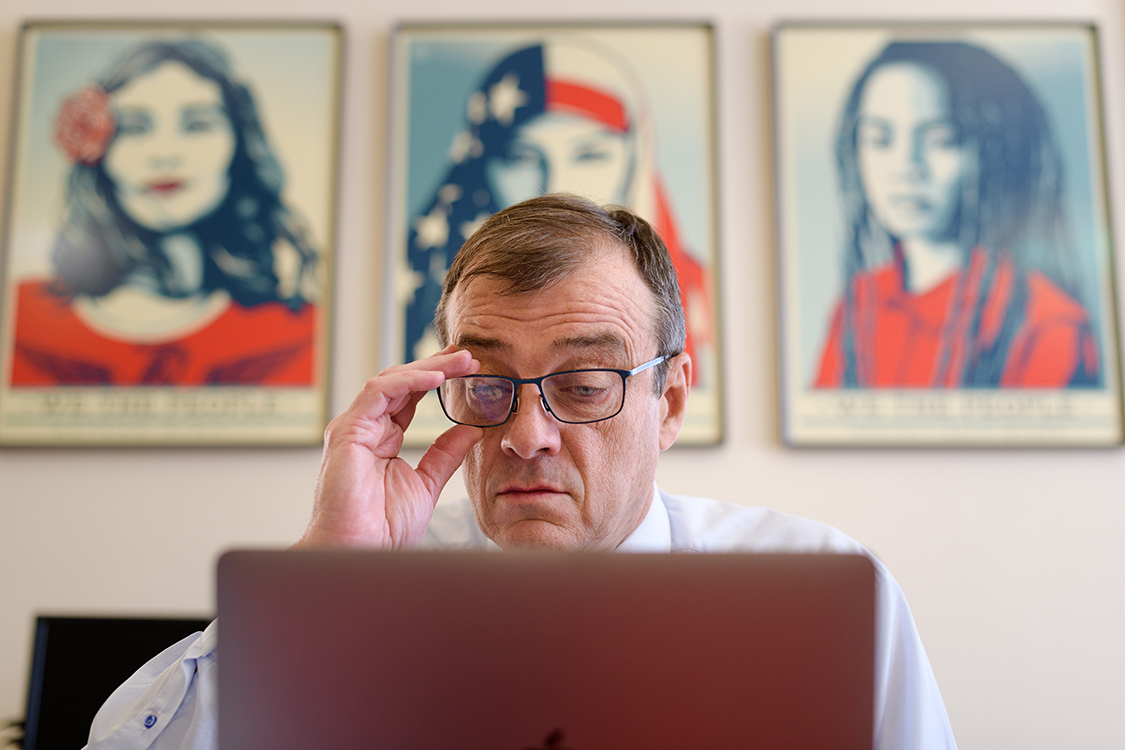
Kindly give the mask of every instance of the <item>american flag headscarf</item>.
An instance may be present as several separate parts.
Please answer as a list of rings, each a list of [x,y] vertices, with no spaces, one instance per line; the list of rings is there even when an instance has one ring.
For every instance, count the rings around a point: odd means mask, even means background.
[[[407,239],[407,270],[415,280],[412,297],[406,302],[403,361],[414,361],[439,349],[431,326],[446,272],[461,245],[485,219],[503,208],[490,186],[485,172],[488,159],[504,155],[520,128],[545,112],[585,116],[614,131],[631,137],[631,175],[623,196],[586,196],[600,203],[621,203],[648,220],[667,245],[678,274],[688,328],[687,349],[690,355],[700,342],[713,342],[710,272],[684,249],[671,208],[656,170],[654,133],[640,85],[626,68],[605,52],[578,40],[553,40],[516,50],[498,62],[467,100],[465,126],[455,137],[449,152],[451,165],[425,209],[412,220]]]

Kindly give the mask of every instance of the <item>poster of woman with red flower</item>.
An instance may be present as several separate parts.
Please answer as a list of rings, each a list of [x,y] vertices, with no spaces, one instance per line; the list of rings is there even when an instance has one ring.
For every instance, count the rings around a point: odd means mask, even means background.
[[[28,24],[23,32],[12,185],[6,235],[0,362],[0,444],[292,444],[318,441],[326,418],[327,274],[331,245],[340,30],[332,25],[219,25],[200,27],[91,24]]]

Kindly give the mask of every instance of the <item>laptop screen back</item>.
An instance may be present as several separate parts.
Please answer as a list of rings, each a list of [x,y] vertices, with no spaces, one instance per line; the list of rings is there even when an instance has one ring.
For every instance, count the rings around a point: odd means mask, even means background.
[[[223,555],[218,568],[220,663],[220,749],[291,748],[486,748],[493,750],[632,748],[872,748],[875,592],[873,565],[865,557],[848,555],[685,555],[477,552],[236,551]]]

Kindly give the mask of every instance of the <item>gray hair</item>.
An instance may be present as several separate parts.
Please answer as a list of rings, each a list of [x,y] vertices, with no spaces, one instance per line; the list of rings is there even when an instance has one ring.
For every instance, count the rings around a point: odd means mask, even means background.
[[[541,290],[560,282],[583,266],[607,241],[627,248],[641,277],[654,295],[656,303],[655,330],[660,355],[674,356],[685,350],[686,326],[677,274],[666,246],[648,222],[626,209],[614,206],[603,207],[574,195],[550,194],[523,201],[492,215],[462,246],[446,274],[442,294],[435,312],[434,328],[439,342],[444,346],[450,342],[446,318],[448,303],[457,286],[479,275],[507,282],[506,293],[514,295]],[[663,390],[668,365],[666,361],[656,368],[655,381],[658,393]]]

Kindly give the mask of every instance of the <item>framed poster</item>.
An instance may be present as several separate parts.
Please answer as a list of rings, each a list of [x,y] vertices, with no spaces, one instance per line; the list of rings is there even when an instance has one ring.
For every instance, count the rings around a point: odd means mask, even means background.
[[[773,41],[784,439],[793,446],[1115,446],[1123,441],[1119,343],[1103,143],[1096,32],[1090,25],[862,25],[801,23],[778,26]]]
[[[722,438],[722,392],[718,330],[713,45],[709,24],[402,25],[395,30],[393,48],[391,177],[384,360],[388,365],[418,359],[439,350],[431,324],[446,269],[465,239],[491,214],[518,201],[549,192],[574,192],[602,204],[624,205],[650,221],[669,248],[677,268],[688,324],[688,350],[694,361],[692,391],[679,444],[714,444]],[[406,438],[411,445],[424,445],[450,426],[433,395],[422,400]]]
[[[0,445],[275,445],[319,443],[326,423],[328,343],[342,46],[342,30],[333,24],[33,22],[22,27],[7,191],[0,332]]]

